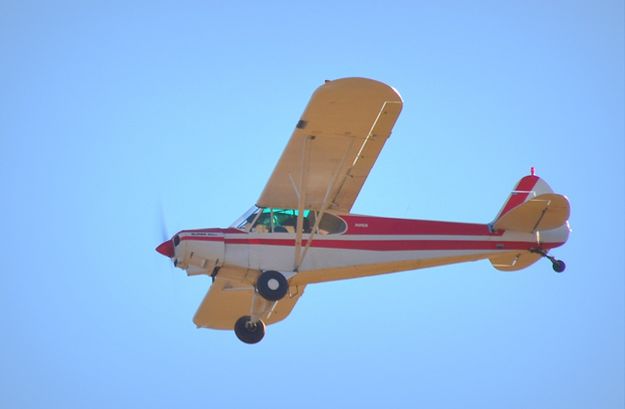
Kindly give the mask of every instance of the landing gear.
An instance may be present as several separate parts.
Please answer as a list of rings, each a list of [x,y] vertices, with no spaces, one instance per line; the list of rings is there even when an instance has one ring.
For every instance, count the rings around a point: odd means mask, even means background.
[[[538,248],[534,248],[536,249],[531,249],[530,252],[539,254],[544,257],[549,259],[552,263],[552,267],[555,272],[560,273],[564,272],[566,268],[566,265],[564,261],[556,259],[555,257],[551,256],[548,255],[547,252],[542,249]]]
[[[255,344],[261,341],[265,334],[265,323],[261,318],[269,320],[277,301],[281,300],[288,293],[289,285],[287,278],[281,273],[277,271],[269,270],[261,273],[257,280],[251,302],[250,315],[242,316],[235,322],[234,329],[236,336],[243,342],[249,344]]]
[[[553,262],[553,270],[558,273],[563,273],[561,272],[565,271],[566,265],[563,260],[555,260],[555,259],[551,262]]]
[[[268,301],[277,301],[283,298],[286,294],[288,290],[288,281],[284,275],[276,271],[269,270],[262,273],[257,280],[256,287],[259,294]]]
[[[265,334],[265,325],[262,320],[252,321],[251,316],[243,316],[236,321],[234,328],[235,333],[238,338],[243,342],[249,344],[255,344],[261,341]]]

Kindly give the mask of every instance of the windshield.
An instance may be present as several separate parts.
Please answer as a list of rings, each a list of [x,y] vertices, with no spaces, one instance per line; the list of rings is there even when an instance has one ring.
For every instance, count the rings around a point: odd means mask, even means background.
[[[250,232],[265,233],[289,233],[294,234],[296,230],[298,214],[298,209],[260,208],[254,206],[232,224],[233,227]],[[333,234],[340,234],[346,231],[346,223],[339,217],[326,212],[318,224],[316,234],[324,235]],[[304,234],[311,233],[315,225],[318,213],[310,210],[304,210],[302,224]]]
[[[230,227],[233,227],[244,230],[249,231],[249,227],[251,227],[251,224],[254,220],[258,213],[261,209],[255,206],[250,207],[245,213],[232,223]]]

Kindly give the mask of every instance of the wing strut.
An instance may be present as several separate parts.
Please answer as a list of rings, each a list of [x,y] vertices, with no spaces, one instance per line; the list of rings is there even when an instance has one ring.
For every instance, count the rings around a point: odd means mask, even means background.
[[[355,141],[353,138],[348,150],[346,150],[334,175],[326,190],[320,210],[316,215],[315,220],[315,224],[303,250],[301,248],[301,244],[303,225],[303,203],[305,203],[305,199],[303,194],[299,194],[296,188],[296,193],[298,196],[298,215],[296,231],[295,260],[295,266],[294,271],[298,271],[312,242],[321,220],[329,206],[336,198],[330,199],[329,195],[333,190],[337,182],[340,171],[343,167],[352,148]],[[378,123],[388,104],[395,104],[400,103],[395,101],[385,101],[382,105],[377,115],[359,149],[352,161],[351,165],[340,182],[342,186],[351,175],[351,170],[355,167],[359,160],[365,147],[370,140],[375,137],[375,131]],[[310,141],[314,139],[314,136],[308,136],[304,144],[304,148],[299,192],[306,191],[304,181],[308,174],[308,164],[309,154],[305,152],[308,148]]]
[[[304,249],[301,248],[301,242],[303,231],[303,212],[304,214],[302,195],[299,196],[300,205],[298,209],[298,216],[296,229],[295,262],[294,271],[298,271],[301,265],[318,229],[321,219],[331,203],[330,194],[337,182],[340,171],[342,168],[354,143],[352,139],[349,149],[346,150],[326,190],[320,211],[315,213],[315,223],[307,240]],[[309,142],[315,138],[312,136],[305,142],[305,149],[307,149]],[[307,173],[307,169],[305,167],[302,174]],[[303,185],[300,185],[300,191],[302,191]],[[310,155],[304,154],[305,159]],[[301,178],[303,181],[304,177]]]
[[[299,189],[295,189],[298,200],[298,214],[296,224],[295,256],[294,271],[296,271],[300,264],[302,253],[300,252],[303,232],[303,222],[306,191],[305,187],[307,183],[308,175],[308,165],[310,157],[310,150],[309,148],[311,141],[315,139],[315,136],[308,135],[305,139],[302,150],[302,169],[300,173]]]

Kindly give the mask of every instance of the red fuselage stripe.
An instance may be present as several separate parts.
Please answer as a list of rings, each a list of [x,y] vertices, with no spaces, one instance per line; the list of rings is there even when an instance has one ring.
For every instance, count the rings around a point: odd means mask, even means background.
[[[350,215],[346,216],[342,216],[348,225],[347,235],[413,235],[417,234],[430,235],[471,235],[488,236],[492,234],[487,224],[479,224],[435,221],[407,219],[401,219],[361,216]]]
[[[537,246],[535,242],[501,241],[450,240],[314,240],[310,247],[344,250],[391,251],[465,250],[528,250]],[[295,246],[295,239],[270,239],[262,238],[236,239],[216,237],[186,236],[180,240],[203,241],[225,241],[226,244],[239,245]],[[544,249],[556,247],[563,243],[544,243],[540,246]],[[307,242],[303,240],[302,245],[305,246]]]
[[[530,175],[525,177],[520,180],[514,191],[512,195],[506,204],[501,214],[502,216],[509,211],[520,204],[524,203],[529,193],[534,187],[539,179],[537,176]]]

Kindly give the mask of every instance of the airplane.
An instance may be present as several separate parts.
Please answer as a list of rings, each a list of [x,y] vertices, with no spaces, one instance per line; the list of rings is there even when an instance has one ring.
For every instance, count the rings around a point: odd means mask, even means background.
[[[530,175],[522,177],[493,221],[485,224],[391,218],[351,214],[351,209],[369,173],[389,136],[403,106],[402,98],[394,88],[375,80],[363,78],[344,78],[325,82],[314,92],[272,174],[255,205],[229,227],[182,230],[155,248],[189,275],[210,275],[212,283],[193,319],[198,328],[233,330],[242,343],[255,344],[263,339],[267,326],[285,319],[310,284],[425,268],[486,259],[499,271],[518,271],[543,258],[550,259],[554,272],[565,271],[565,263],[550,255],[549,251],[564,244],[568,240],[570,207],[567,197],[555,193],[531,168]]]

